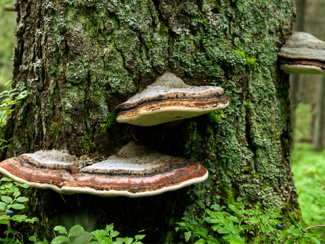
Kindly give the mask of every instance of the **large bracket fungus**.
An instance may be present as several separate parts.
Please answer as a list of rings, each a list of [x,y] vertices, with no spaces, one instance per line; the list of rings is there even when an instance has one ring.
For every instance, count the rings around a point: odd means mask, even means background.
[[[213,86],[191,86],[187,85],[179,78],[175,75],[169,72],[167,72],[157,79],[153,84],[149,86],[143,91],[130,98],[130,99],[116,107],[116,112],[119,112],[117,119],[118,123],[127,123],[142,126],[151,126],[168,122],[199,116],[219,109],[223,109],[227,107],[229,103],[229,99],[222,88]]]
[[[301,32],[294,32],[288,39],[285,45],[278,54],[282,70],[289,74],[325,74],[325,42],[322,41],[311,35],[307,33]]]
[[[86,193],[103,196],[117,196],[138,197],[158,195],[165,192],[179,189],[195,183],[204,181],[208,176],[208,171],[204,166],[186,159],[162,154],[157,152],[151,151],[146,147],[138,145],[133,141],[121,149],[117,154],[111,156],[105,160],[86,167],[80,168],[76,158],[63,151],[40,151],[30,154],[24,154],[17,158],[10,158],[0,163],[0,172],[9,177],[19,182],[28,184],[32,187],[50,189],[60,193]]]

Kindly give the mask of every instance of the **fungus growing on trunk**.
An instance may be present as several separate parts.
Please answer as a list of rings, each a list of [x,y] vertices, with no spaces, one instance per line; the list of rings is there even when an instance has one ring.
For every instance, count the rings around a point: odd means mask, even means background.
[[[48,188],[60,193],[86,193],[103,196],[116,196],[139,197],[157,195],[169,191],[173,191],[205,180],[208,176],[208,172],[205,167],[197,163],[184,158],[175,157],[152,151],[145,147],[137,145],[133,140],[121,149],[116,155],[113,155],[101,162],[82,168],[79,170],[74,170],[76,158],[66,153],[54,150],[50,151],[40,151],[30,154],[24,154],[17,158],[10,158],[0,163],[0,172],[16,181],[29,184],[30,186],[38,188]]]
[[[325,74],[325,42],[322,41],[311,35],[307,33],[301,32],[295,32],[287,39],[285,46],[283,46],[278,54],[282,70],[289,74]]]
[[[213,86],[190,86],[185,84],[182,80],[172,73],[167,72],[157,79],[153,84],[149,86],[143,91],[137,94],[115,108],[116,112],[119,112],[116,120],[120,123],[127,123],[142,126],[151,126],[168,122],[199,116],[219,109],[223,109],[227,107],[229,103],[229,99],[222,88]]]

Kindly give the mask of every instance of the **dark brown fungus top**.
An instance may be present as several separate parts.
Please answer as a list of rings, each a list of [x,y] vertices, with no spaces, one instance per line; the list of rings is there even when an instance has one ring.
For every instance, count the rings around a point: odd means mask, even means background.
[[[183,158],[175,157],[151,151],[147,148],[139,145],[132,141],[121,149],[117,155],[112,155],[107,159],[89,166],[83,167],[80,171],[73,174],[76,161],[74,157],[64,152],[55,150],[49,151],[41,151],[31,154],[24,154],[17,158],[10,158],[0,163],[0,172],[16,181],[29,184],[30,186],[38,188],[48,188],[60,193],[86,193],[103,196],[116,196],[139,197],[157,195],[165,192],[179,189],[195,183],[204,181],[208,176],[208,172],[206,168],[199,164]]]
[[[288,39],[285,45],[278,54],[282,70],[289,74],[325,74],[325,42],[322,41],[311,35],[307,33],[301,32],[294,32]]]
[[[143,91],[135,95],[125,102],[117,106],[115,110],[119,113],[116,120],[120,123],[127,123],[142,126],[151,126],[168,122],[194,117],[220,109],[223,109],[227,107],[229,103],[229,99],[222,88],[213,86],[191,86],[187,85],[178,77],[172,73],[166,72],[163,76],[159,77],[153,84],[149,86]]]

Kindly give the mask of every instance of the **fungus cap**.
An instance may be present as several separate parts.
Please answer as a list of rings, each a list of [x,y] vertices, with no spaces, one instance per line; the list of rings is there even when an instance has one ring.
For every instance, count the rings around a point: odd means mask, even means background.
[[[117,196],[138,197],[158,195],[164,192],[176,190],[192,184],[204,181],[208,176],[208,171],[204,166],[186,159],[162,154],[157,152],[151,152],[145,147],[137,145],[135,142],[131,142],[121,149],[117,155],[113,155],[101,162],[83,168],[75,174],[71,173],[72,166],[70,161],[63,162],[61,157],[58,161],[51,157],[52,164],[45,163],[37,156],[41,154],[47,159],[46,155],[53,155],[53,151],[41,151],[31,154],[24,154],[17,158],[10,158],[0,163],[0,172],[13,179],[22,183],[26,183],[32,187],[50,189],[60,193],[86,193],[103,196]],[[57,164],[65,166],[60,168],[52,166]],[[32,162],[39,159],[37,164]],[[55,151],[57,154],[62,152]]]
[[[295,32],[287,39],[285,46],[283,46],[278,54],[282,70],[289,74],[325,74],[325,42],[322,41],[311,35],[307,33],[301,32]]]
[[[213,86],[191,86],[187,85],[178,77],[172,73],[166,72],[163,76],[159,77],[153,84],[149,86],[143,91],[137,94],[115,108],[115,111],[119,113],[116,120],[120,123],[127,123],[142,126],[151,126],[168,122],[199,116],[219,109],[223,109],[227,107],[229,103],[229,99],[222,88]]]

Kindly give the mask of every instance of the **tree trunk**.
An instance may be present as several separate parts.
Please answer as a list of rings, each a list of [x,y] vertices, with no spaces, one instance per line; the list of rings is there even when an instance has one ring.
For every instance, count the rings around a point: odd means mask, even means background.
[[[314,151],[318,152],[323,150],[323,144],[324,138],[323,133],[324,129],[325,117],[325,76],[324,74],[320,83],[320,87],[316,106],[316,118],[315,122],[314,139]]]
[[[14,155],[43,149],[66,148],[73,154],[80,155],[96,152],[105,156],[112,155],[121,147],[136,138],[140,144],[170,155],[187,157],[200,162],[209,170],[209,177],[206,181],[184,189],[152,197],[133,199],[123,197],[105,198],[85,194],[61,195],[49,190],[33,190],[29,192],[32,204],[27,211],[40,217],[40,224],[34,228],[49,238],[53,235],[52,229],[55,224],[67,224],[68,217],[87,215],[95,224],[95,228],[114,222],[116,229],[123,235],[132,235],[145,228],[146,242],[164,242],[174,234],[173,243],[179,240],[173,223],[185,215],[194,218],[203,213],[197,202],[202,201],[207,207],[215,203],[225,204],[235,201],[242,202],[249,208],[255,205],[283,207],[284,221],[298,221],[301,217],[291,171],[291,152],[292,144],[290,119],[289,76],[283,73],[277,64],[277,52],[291,32],[294,19],[294,1],[257,1],[165,0],[88,0],[17,0],[18,13],[17,42],[14,57],[13,88],[30,91],[29,97],[18,105],[6,124],[7,138],[13,137],[12,146]],[[231,102],[227,109],[179,122],[149,127],[141,127],[125,124],[110,124],[114,107],[145,88],[166,71],[171,71],[190,85],[215,85],[223,87]],[[247,240],[252,237],[247,233]],[[284,207],[288,199],[289,205]]]

